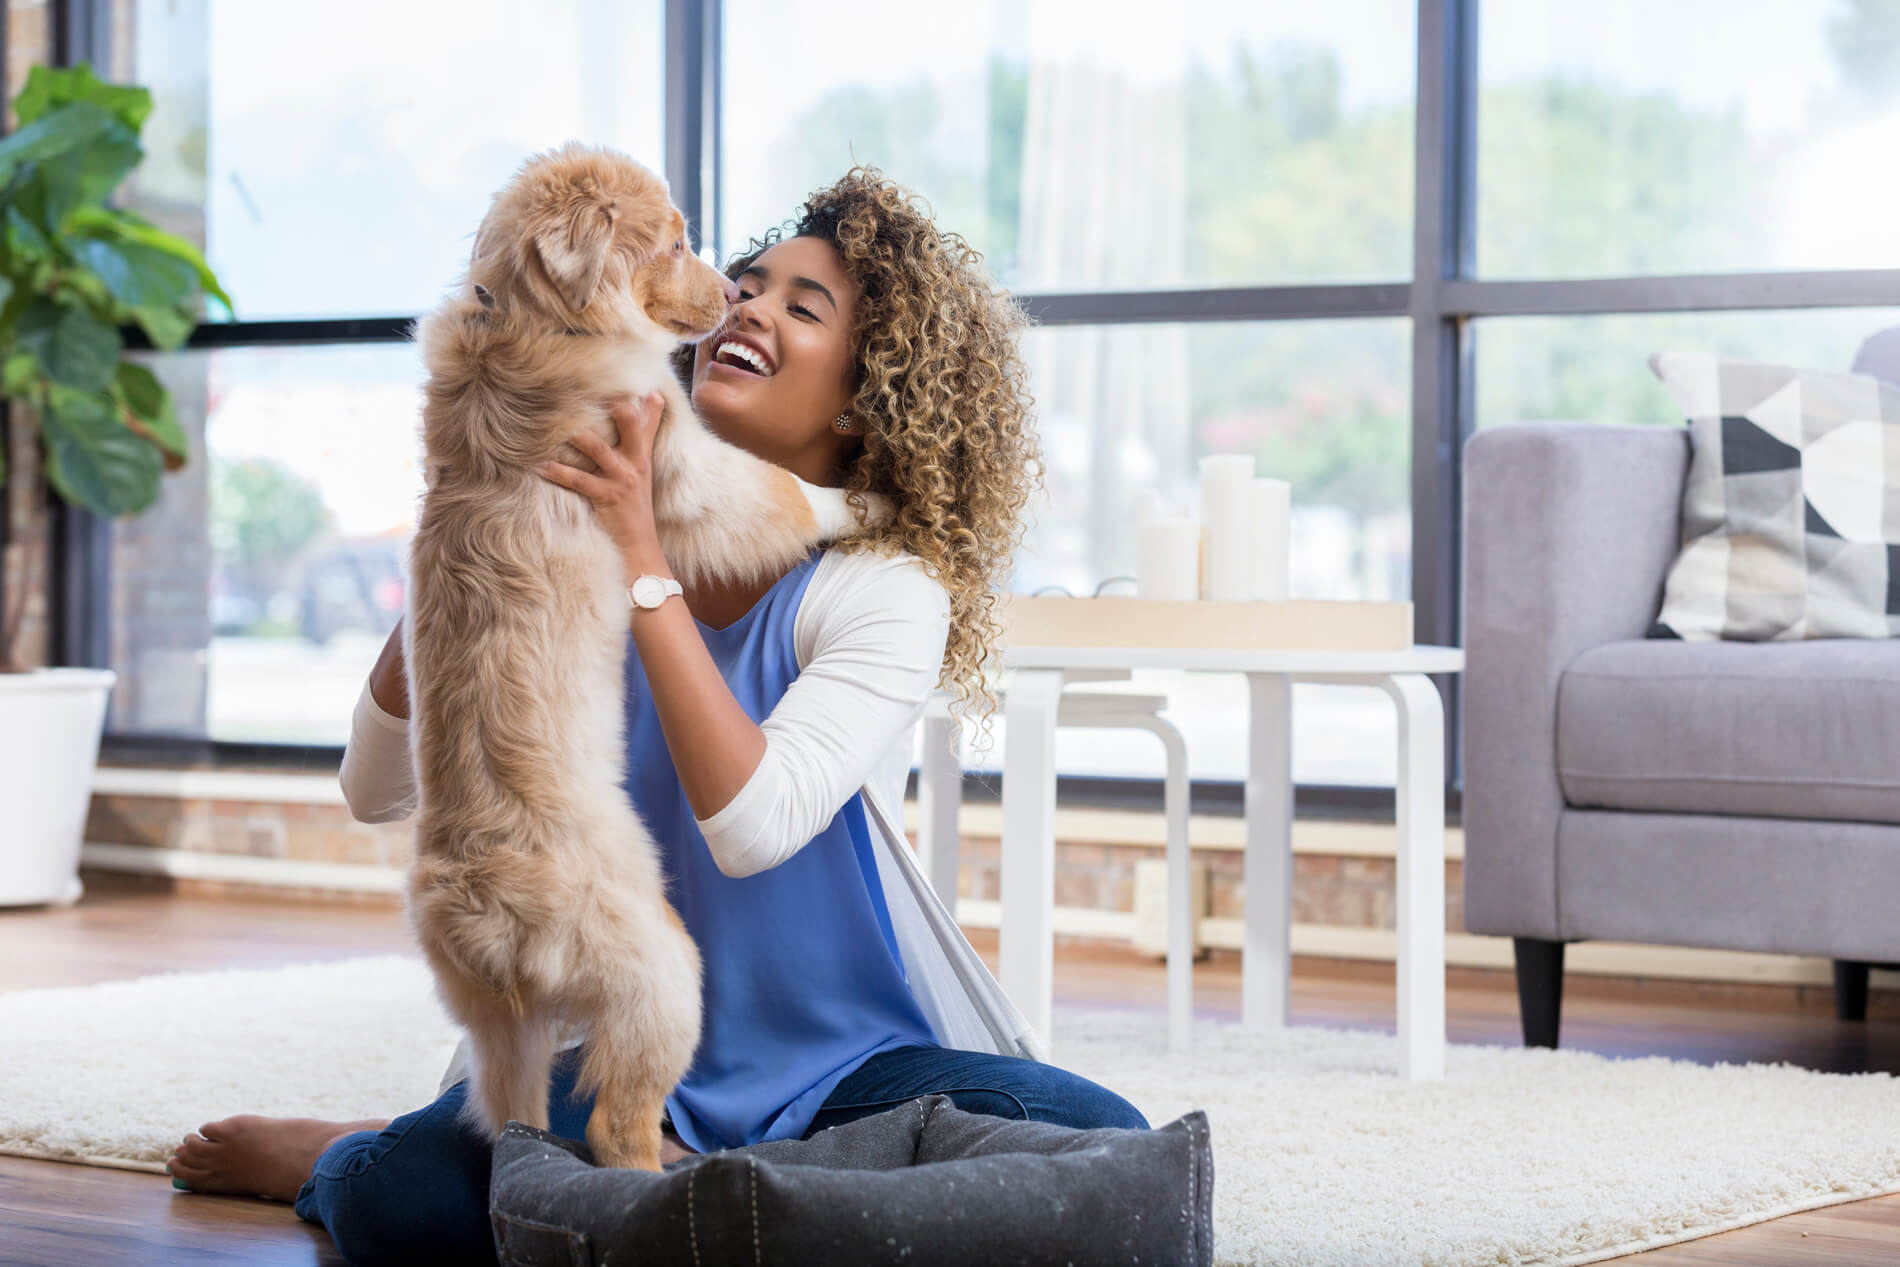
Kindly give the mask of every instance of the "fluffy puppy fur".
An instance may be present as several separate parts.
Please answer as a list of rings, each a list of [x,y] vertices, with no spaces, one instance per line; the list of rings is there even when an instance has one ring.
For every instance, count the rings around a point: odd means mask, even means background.
[[[655,846],[620,788],[624,755],[623,668],[630,616],[621,557],[584,498],[537,473],[550,459],[594,469],[565,438],[583,429],[610,437],[609,401],[661,390],[667,403],[654,443],[654,502],[663,550],[683,582],[745,578],[781,571],[857,521],[840,492],[814,488],[713,436],[694,415],[667,362],[674,345],[717,330],[728,317],[728,280],[685,249],[683,221],[658,177],[620,154],[573,145],[532,159],[495,199],[478,233],[466,284],[417,327],[429,376],[423,416],[427,486],[412,547],[412,581],[404,626],[420,809],[408,894],[409,915],[448,1010],[468,1029],[474,1060],[466,1121],[493,1136],[511,1119],[546,1128],[551,1065],[560,1027],[582,1021],[590,1030],[578,1085],[597,1097],[586,1135],[599,1164],[658,1169],[663,1100],[690,1066],[701,1027],[700,956],[666,897]]]

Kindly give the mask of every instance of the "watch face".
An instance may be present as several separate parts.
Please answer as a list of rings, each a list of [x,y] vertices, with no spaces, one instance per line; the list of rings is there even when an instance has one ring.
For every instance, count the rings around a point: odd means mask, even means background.
[[[632,588],[634,601],[643,608],[655,608],[661,605],[667,596],[667,590],[660,578],[648,575],[637,578]]]

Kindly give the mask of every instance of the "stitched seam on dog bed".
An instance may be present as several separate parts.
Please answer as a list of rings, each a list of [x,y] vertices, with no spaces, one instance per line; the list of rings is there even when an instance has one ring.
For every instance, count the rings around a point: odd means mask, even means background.
[[[756,1159],[748,1157],[749,1166],[753,1235],[756,1267],[762,1267],[762,1254],[760,1243],[757,1192]]]
[[[699,1167],[695,1167],[689,1174],[688,1185],[688,1214],[690,1243],[695,1267],[700,1267],[700,1256],[697,1242],[696,1221],[694,1210],[694,1189]]]
[[[1187,1123],[1190,1150],[1188,1212],[1190,1224],[1190,1249],[1198,1262],[1199,1256],[1198,1234],[1199,1230],[1198,1204],[1196,1200],[1198,1159],[1198,1150],[1195,1145],[1193,1125],[1191,1121]]]

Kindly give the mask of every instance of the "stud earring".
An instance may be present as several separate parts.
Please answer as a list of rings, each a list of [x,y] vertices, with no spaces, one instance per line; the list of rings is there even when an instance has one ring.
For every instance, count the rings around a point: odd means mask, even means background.
[[[848,413],[845,413],[838,416],[834,423],[835,429],[841,433],[849,432],[851,424]]]

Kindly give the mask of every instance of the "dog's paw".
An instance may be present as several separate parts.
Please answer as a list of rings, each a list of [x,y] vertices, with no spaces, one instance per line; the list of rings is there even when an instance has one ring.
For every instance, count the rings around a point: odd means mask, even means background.
[[[800,480],[800,487],[813,513],[820,543],[831,543],[863,527],[877,527],[889,521],[895,513],[894,502],[888,496],[872,493],[862,494],[864,505],[862,512],[851,505],[844,490],[813,485]]]

